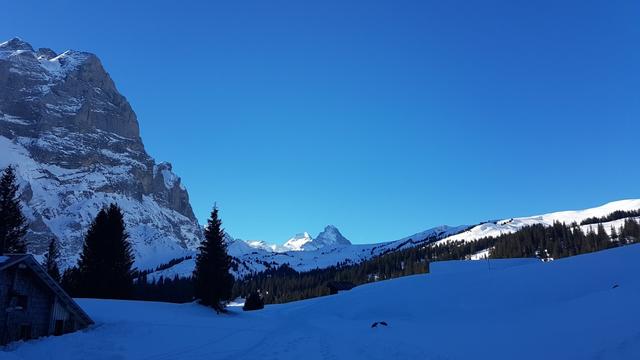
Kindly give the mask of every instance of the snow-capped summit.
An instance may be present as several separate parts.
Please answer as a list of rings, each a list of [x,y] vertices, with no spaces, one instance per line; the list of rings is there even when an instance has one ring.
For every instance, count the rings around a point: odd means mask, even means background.
[[[18,37],[15,37],[7,41],[0,43],[0,49],[3,50],[20,50],[33,51],[33,49],[31,45]]]
[[[332,225],[327,225],[323,231],[318,234],[315,238],[311,237],[309,233],[305,232],[297,234],[286,242],[284,244],[281,248],[275,248],[276,250],[285,251],[314,251],[327,247],[344,246],[351,245],[351,242],[342,235],[336,227]]]
[[[308,245],[313,242],[313,239],[308,232],[302,232],[304,233],[299,233],[285,242],[283,248],[289,251],[300,251],[307,250]]]

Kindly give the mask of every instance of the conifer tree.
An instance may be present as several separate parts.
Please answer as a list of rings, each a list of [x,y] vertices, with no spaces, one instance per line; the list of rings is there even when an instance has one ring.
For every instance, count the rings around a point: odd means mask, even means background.
[[[79,291],[79,287],[78,282],[80,278],[78,268],[77,266],[67,268],[62,274],[61,279],[61,285],[65,291],[73,297],[79,297],[84,295]]]
[[[611,226],[611,232],[610,236],[611,240],[618,240],[620,244],[623,244],[623,239],[621,238],[619,238],[618,234],[614,226]]]
[[[59,257],[60,255],[58,245],[56,239],[52,239],[49,244],[48,252],[45,256],[45,268],[47,272],[55,281],[60,282],[61,280],[61,276],[58,264]]]
[[[214,206],[209,220],[204,232],[204,239],[199,248],[199,252],[196,258],[196,266],[194,272],[194,285],[195,297],[204,305],[212,307],[218,312],[223,311],[225,305],[231,298],[231,293],[233,286],[233,278],[230,273],[231,259],[227,252],[221,220],[219,219],[218,208]]]
[[[8,166],[4,170],[0,179],[0,254],[5,253],[25,253],[27,249],[24,237],[27,231],[27,225],[26,220],[21,211],[21,205],[17,196],[18,189],[15,172],[13,166]]]
[[[122,211],[117,205],[111,204],[108,208],[102,209],[92,223],[86,235],[81,256],[78,262],[77,278],[75,282],[80,296],[100,298],[125,299],[130,298],[133,284],[133,265],[134,259],[126,230]]]

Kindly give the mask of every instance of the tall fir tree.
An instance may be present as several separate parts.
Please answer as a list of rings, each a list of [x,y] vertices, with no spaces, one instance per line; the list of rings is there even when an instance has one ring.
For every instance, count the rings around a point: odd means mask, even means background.
[[[24,238],[27,231],[27,222],[21,210],[21,206],[17,194],[19,189],[16,183],[16,176],[13,166],[7,166],[4,170],[0,179],[0,254],[5,253],[24,253],[28,250]]]
[[[111,204],[108,208],[102,209],[97,215],[86,235],[81,256],[78,262],[76,277],[71,282],[76,284],[78,296],[100,298],[127,299],[131,298],[133,282],[133,268],[134,258],[126,230],[122,211],[117,205]]]
[[[231,262],[231,258],[227,253],[227,249],[224,237],[224,233],[217,206],[214,206],[209,220],[204,232],[204,239],[199,248],[199,252],[196,258],[196,266],[194,272],[194,289],[195,297],[199,300],[201,304],[212,307],[218,312],[223,311],[226,304],[231,298],[231,294],[234,280],[230,272]]]
[[[56,239],[52,239],[49,244],[48,251],[45,257],[45,268],[47,272],[55,281],[60,282],[61,280],[61,276],[58,264],[58,262],[60,255],[58,244]]]

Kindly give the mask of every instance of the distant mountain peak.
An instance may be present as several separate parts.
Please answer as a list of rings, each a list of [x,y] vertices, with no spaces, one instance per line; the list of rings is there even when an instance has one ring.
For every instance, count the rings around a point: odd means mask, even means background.
[[[22,50],[33,51],[33,47],[28,43],[24,41],[20,38],[19,37],[15,37],[7,41],[0,43],[0,49],[7,50]]]
[[[342,246],[351,245],[350,241],[344,237],[336,227],[332,225],[328,225],[314,238],[307,232],[300,233],[289,239],[281,248],[285,251],[311,251],[320,249],[329,246]]]
[[[322,232],[318,234],[314,241],[317,243],[321,243],[325,245],[323,246],[330,245],[351,245],[351,242],[342,235],[336,226],[332,225],[328,225]]]

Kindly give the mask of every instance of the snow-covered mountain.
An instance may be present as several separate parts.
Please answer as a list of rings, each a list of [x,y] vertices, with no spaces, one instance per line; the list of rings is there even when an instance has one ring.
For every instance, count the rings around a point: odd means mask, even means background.
[[[293,238],[283,245],[268,244],[262,241],[246,241],[239,239],[228,238],[228,252],[233,257],[236,268],[234,272],[236,276],[241,277],[254,272],[259,272],[285,264],[298,271],[305,271],[332,266],[343,263],[348,264],[354,264],[386,253],[424,244],[442,239],[465,230],[468,226],[459,226],[455,227],[441,226],[424,231],[393,241],[371,244],[351,244],[340,232],[335,226],[329,225],[313,239],[307,232]],[[164,277],[185,276],[191,273],[195,265],[195,261],[192,257],[172,267],[151,274],[152,278]]]
[[[229,253],[234,257],[237,266],[236,275],[241,276],[286,264],[298,271],[306,271],[318,268],[324,268],[342,263],[357,263],[390,252],[431,243],[445,243],[453,241],[472,241],[486,237],[515,232],[527,225],[540,224],[551,226],[554,222],[579,223],[588,218],[606,216],[617,210],[627,211],[640,209],[640,199],[631,199],[612,202],[601,206],[584,210],[555,212],[536,216],[512,218],[486,222],[473,226],[462,225],[454,227],[440,226],[393,241],[370,244],[350,244],[334,226],[329,226],[314,239],[306,232],[291,239],[284,245],[271,245],[261,241],[246,242],[239,239],[229,239]],[[163,270],[152,275],[156,277],[163,276],[187,275],[192,271],[194,264],[193,260],[188,260],[171,268]],[[619,228],[625,220],[621,219],[603,223],[606,231],[610,231],[612,227]],[[598,224],[582,225],[583,231],[595,230]],[[487,255],[486,249],[470,258],[479,259]]]
[[[318,250],[322,248],[334,246],[346,246],[351,245],[351,242],[344,237],[334,225],[329,225],[315,238],[313,238],[306,232],[298,234],[285,242],[282,248],[275,248],[276,250],[287,251],[303,251]]]
[[[502,234],[513,233],[528,225],[541,224],[547,226],[551,226],[555,222],[570,224],[575,222],[579,224],[584,220],[588,218],[600,218],[608,215],[618,210],[627,211],[636,210],[640,209],[640,199],[630,199],[611,202],[598,207],[582,210],[564,211],[526,217],[510,218],[497,221],[488,222],[472,227],[465,231],[455,235],[445,238],[440,242],[459,241],[471,241],[490,236],[498,236]],[[622,221],[611,221],[604,229],[610,232],[611,226],[620,227]],[[585,232],[590,229],[594,229],[596,225],[584,225],[582,227]]]
[[[312,246],[313,239],[309,233],[305,232],[298,234],[286,241],[282,248],[286,251],[302,251]]]
[[[15,38],[0,44],[0,167],[16,165],[24,212],[31,224],[28,234],[29,249],[42,255],[50,238],[57,238],[61,242],[63,266],[74,263],[81,248],[83,234],[98,211],[113,201],[123,208],[138,267],[146,268],[190,253],[200,241],[201,231],[191,208],[187,191],[168,163],[158,163],[146,152],[140,136],[137,118],[128,102],[117,90],[114,83],[95,54],[70,50],[60,54],[45,48],[35,50],[27,42]]]

